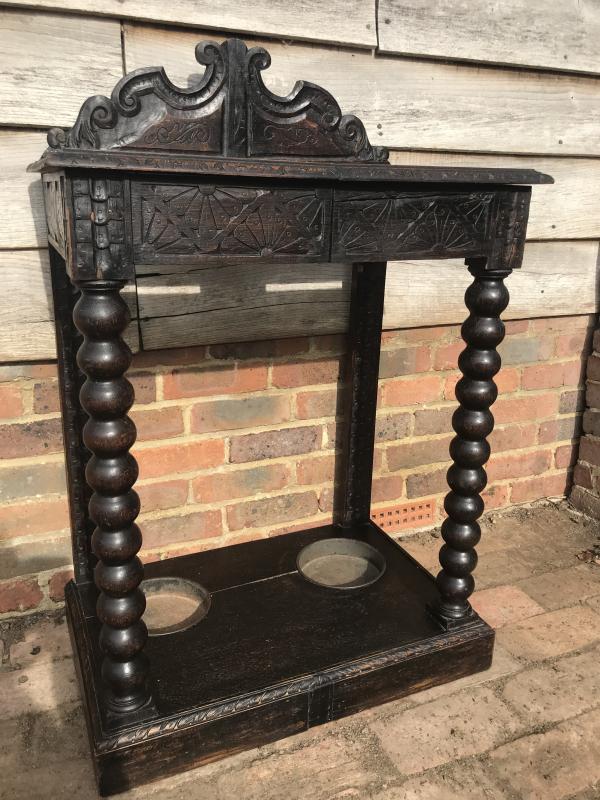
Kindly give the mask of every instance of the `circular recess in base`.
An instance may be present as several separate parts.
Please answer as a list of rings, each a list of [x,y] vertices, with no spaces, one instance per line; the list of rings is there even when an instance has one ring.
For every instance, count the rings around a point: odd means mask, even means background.
[[[380,552],[370,545],[360,540],[339,537],[320,540],[309,545],[302,549],[297,558],[297,569],[307,581],[329,588],[343,590],[364,588],[376,582],[384,572],[386,567],[385,559]]]
[[[146,596],[146,609],[143,619],[151,636],[156,636],[174,633],[190,628],[206,616],[210,606],[210,593],[199,584],[188,580],[176,577],[149,578],[142,582],[141,587]]]

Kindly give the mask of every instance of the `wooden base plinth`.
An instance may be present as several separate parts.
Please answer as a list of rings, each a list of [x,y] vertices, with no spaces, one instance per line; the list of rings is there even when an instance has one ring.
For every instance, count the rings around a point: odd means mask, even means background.
[[[101,657],[97,644],[99,627],[94,610],[94,586],[69,584],[66,595],[69,624],[77,663],[95,769],[101,794],[108,795],[284,737],[410,693],[489,668],[495,633],[475,613],[467,622],[446,629],[428,610],[438,597],[433,577],[373,523],[350,529],[328,526],[155,563],[145,567],[146,578],[175,576],[200,583],[212,594],[209,614],[192,628],[164,636],[150,637],[146,649],[151,665],[153,705],[118,723],[104,710],[99,672]],[[303,578],[296,569],[296,558],[303,546],[319,539],[343,535],[362,539],[378,549],[386,561],[386,572],[371,586],[358,590],[338,590],[314,585]]]

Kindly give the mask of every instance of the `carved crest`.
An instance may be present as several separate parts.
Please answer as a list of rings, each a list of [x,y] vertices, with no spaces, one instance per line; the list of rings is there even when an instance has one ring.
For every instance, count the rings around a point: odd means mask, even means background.
[[[249,48],[239,39],[229,39],[222,43],[202,42],[196,46],[196,60],[205,67],[204,76],[196,86],[184,90],[173,85],[162,68],[139,69],[125,76],[115,87],[110,98],[98,95],[88,98],[82,106],[74,126],[68,130],[53,128],[48,135],[48,143],[52,149],[155,151],[195,153],[236,157],[295,157],[358,161],[387,161],[388,153],[384,147],[371,147],[362,122],[355,116],[342,114],[338,103],[327,91],[311,83],[299,81],[287,97],[274,96],[264,84],[260,73],[270,65],[270,56],[264,48]]]

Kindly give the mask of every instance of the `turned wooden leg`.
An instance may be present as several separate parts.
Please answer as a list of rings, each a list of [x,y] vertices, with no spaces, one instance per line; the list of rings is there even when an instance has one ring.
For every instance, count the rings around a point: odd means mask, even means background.
[[[496,348],[504,337],[504,325],[498,317],[508,304],[509,295],[503,281],[511,270],[485,272],[482,264],[469,266],[475,279],[466,292],[465,301],[470,313],[462,328],[462,336],[467,346],[460,355],[458,364],[463,374],[456,387],[456,397],[460,404],[453,417],[453,428],[457,434],[450,444],[450,454],[454,462],[446,476],[451,490],[446,496],[444,506],[448,516],[442,526],[442,536],[445,543],[440,549],[439,558],[442,568],[437,577],[437,585],[441,595],[437,612],[445,620],[460,620],[471,615],[472,610],[468,600],[474,589],[473,571],[478,563],[475,548],[482,532],[477,521],[485,508],[480,494],[488,483],[484,466],[490,456],[490,447],[486,439],[493,429],[494,420],[489,408],[497,398],[497,387],[492,377],[500,370],[501,360]]]
[[[87,377],[80,394],[81,404],[90,417],[83,428],[83,441],[92,454],[86,468],[86,479],[93,492],[89,505],[90,515],[96,526],[92,538],[92,549],[98,560],[93,574],[98,589],[97,616],[102,623],[100,646],[103,652],[102,675],[106,688],[105,703],[112,712],[129,713],[142,707],[149,699],[147,679],[148,661],[142,651],[148,635],[142,616],[145,609],[145,597],[139,586],[143,576],[143,566],[137,555],[142,543],[141,533],[135,522],[140,509],[139,497],[132,487],[138,477],[138,465],[129,451],[136,438],[136,427],[127,414],[134,401],[133,386],[124,376],[131,360],[131,352],[121,336],[129,321],[129,311],[119,293],[125,283],[118,281],[97,281],[78,284],[82,293],[74,309],[73,320],[84,338],[77,355],[77,363]]]

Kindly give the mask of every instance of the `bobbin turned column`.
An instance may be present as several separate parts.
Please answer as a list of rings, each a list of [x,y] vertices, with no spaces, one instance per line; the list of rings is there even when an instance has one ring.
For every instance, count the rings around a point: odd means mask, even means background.
[[[450,491],[446,496],[444,506],[448,516],[443,523],[441,532],[445,543],[440,549],[439,558],[442,568],[436,580],[441,596],[435,613],[449,623],[468,619],[473,613],[468,599],[474,589],[473,571],[478,563],[475,547],[479,541],[481,532],[478,520],[485,508],[480,494],[488,483],[484,466],[490,455],[490,446],[486,439],[493,429],[494,419],[490,409],[498,394],[493,377],[500,369],[501,360],[496,348],[504,338],[505,328],[499,316],[509,303],[509,292],[502,281],[512,270],[485,271],[485,262],[472,260],[469,264],[469,270],[475,279],[466,291],[465,301],[470,313],[460,332],[467,346],[460,355],[458,363],[463,376],[456,385],[456,397],[460,405],[454,414],[452,423],[456,434],[450,445],[450,454],[454,462],[446,474]]]
[[[82,292],[73,312],[74,323],[85,338],[77,354],[77,363],[87,377],[80,394],[81,404],[90,417],[83,428],[83,441],[92,454],[86,468],[86,479],[93,492],[89,505],[90,515],[96,526],[92,538],[92,550],[99,560],[93,573],[98,592],[97,615],[101,623],[100,646],[104,654],[101,673],[105,686],[105,703],[108,711],[119,714],[129,714],[148,704],[150,697],[148,686],[148,660],[142,651],[148,635],[142,616],[145,609],[145,597],[139,586],[143,576],[143,566],[137,555],[142,543],[141,533],[135,522],[140,509],[139,497],[132,488],[138,476],[138,465],[129,451],[136,438],[136,427],[127,414],[134,401],[133,386],[124,376],[131,360],[131,351],[121,337],[129,322],[129,311],[120,294],[125,281],[95,281],[77,283]]]

